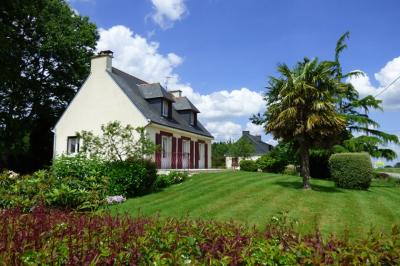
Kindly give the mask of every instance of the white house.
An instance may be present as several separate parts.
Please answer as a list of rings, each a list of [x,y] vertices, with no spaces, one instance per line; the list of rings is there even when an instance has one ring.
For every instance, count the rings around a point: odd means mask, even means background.
[[[240,139],[246,139],[254,148],[254,154],[247,158],[239,157],[234,157],[227,155],[225,158],[226,168],[229,169],[238,169],[239,167],[240,161],[244,159],[251,160],[256,160],[273,149],[273,146],[269,144],[262,141],[261,136],[257,135],[251,135],[249,131],[243,131]]]
[[[158,83],[148,83],[111,66],[113,52],[104,50],[92,58],[90,74],[55,126],[54,131],[54,156],[65,154],[73,154],[78,152],[81,142],[76,136],[81,130],[91,131],[96,134],[101,134],[101,125],[114,121],[119,121],[124,125],[129,124],[135,127],[144,127],[147,134],[161,149],[154,154],[153,158],[159,169],[192,169],[211,168],[211,142],[213,137],[197,119],[198,109],[186,97],[182,97],[181,91],[167,91]]]

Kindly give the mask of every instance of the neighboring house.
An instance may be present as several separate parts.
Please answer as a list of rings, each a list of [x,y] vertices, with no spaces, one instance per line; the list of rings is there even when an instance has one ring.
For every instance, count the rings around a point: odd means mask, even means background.
[[[161,149],[154,154],[153,158],[159,169],[192,169],[211,168],[211,142],[213,137],[197,119],[199,111],[187,98],[181,96],[181,91],[167,91],[158,83],[148,83],[111,66],[112,65],[112,51],[103,51],[92,58],[90,74],[54,128],[54,156],[64,154],[73,154],[78,152],[81,142],[75,134],[83,130],[91,131],[95,134],[101,134],[101,125],[114,121],[119,121],[124,125],[129,124],[135,127],[144,127],[147,134]]]
[[[229,169],[234,169],[239,168],[239,164],[241,160],[245,159],[250,160],[256,160],[273,149],[273,146],[262,141],[261,136],[259,136],[251,135],[249,131],[243,131],[242,133],[242,137],[239,139],[246,139],[250,143],[253,145],[255,152],[251,156],[247,158],[226,156],[226,168]]]

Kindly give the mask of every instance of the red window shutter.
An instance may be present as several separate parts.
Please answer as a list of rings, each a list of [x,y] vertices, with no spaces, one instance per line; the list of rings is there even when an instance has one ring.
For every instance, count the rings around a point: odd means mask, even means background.
[[[177,165],[176,160],[176,137],[172,137],[172,161],[171,163],[172,169],[176,169],[177,168],[176,165]]]
[[[158,169],[159,168],[160,170],[161,166],[161,135],[157,133],[156,134],[156,139],[155,137],[157,148],[155,155],[155,161]]]
[[[190,167],[191,169],[194,168],[194,159],[195,155],[194,148],[194,142],[192,141],[190,141]]]
[[[204,144],[205,148],[205,167],[203,167],[207,169],[208,167],[208,144]]]
[[[199,143],[197,142],[195,142],[195,168],[198,169],[199,167]]]
[[[183,152],[182,145],[182,140],[180,137],[178,140],[178,145],[177,162],[177,167],[178,169],[182,169]]]

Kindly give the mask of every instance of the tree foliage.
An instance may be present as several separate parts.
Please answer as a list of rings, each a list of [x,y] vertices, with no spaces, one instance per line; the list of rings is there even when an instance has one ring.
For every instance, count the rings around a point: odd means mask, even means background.
[[[83,143],[81,152],[91,158],[98,158],[107,161],[125,161],[126,159],[135,160],[139,160],[143,159],[147,156],[154,154],[156,146],[147,136],[143,127],[134,128],[130,125],[122,126],[120,122],[115,121],[101,126],[102,134],[98,136],[89,131],[83,131],[77,134]]]
[[[227,156],[229,152],[230,148],[232,144],[231,142],[214,142],[216,143],[212,143],[212,166],[215,167],[225,167],[225,156]]]
[[[229,151],[229,155],[233,157],[240,157],[247,158],[251,156],[255,153],[255,148],[250,142],[250,141],[243,137],[234,143],[230,145]]]
[[[52,154],[53,137],[51,130],[89,72],[89,62],[94,50],[98,36],[95,24],[89,22],[88,18],[78,15],[62,0],[18,0],[14,1],[0,1],[0,55],[2,68],[0,72],[0,168],[10,168],[23,172],[31,171],[50,162]]]

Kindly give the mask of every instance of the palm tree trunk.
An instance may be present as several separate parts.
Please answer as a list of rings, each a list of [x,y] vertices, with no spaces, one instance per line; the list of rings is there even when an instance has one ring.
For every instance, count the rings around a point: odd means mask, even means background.
[[[301,175],[303,178],[303,188],[305,189],[309,189],[311,188],[310,183],[310,178],[309,159],[309,150],[307,146],[305,145],[301,145],[300,150],[300,155],[301,171]]]

